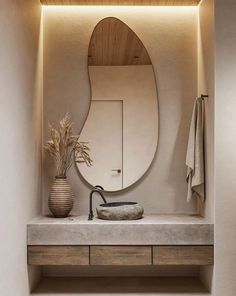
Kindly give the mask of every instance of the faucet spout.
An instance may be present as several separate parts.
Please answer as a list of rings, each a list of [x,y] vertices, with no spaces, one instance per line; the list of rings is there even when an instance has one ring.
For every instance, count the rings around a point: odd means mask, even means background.
[[[94,215],[93,212],[92,200],[93,196],[94,193],[98,193],[102,199],[103,199],[104,203],[108,203],[107,202],[102,192],[103,189],[104,191],[103,187],[99,186],[95,186],[95,188],[90,192],[89,199],[89,211],[88,220],[93,220]]]

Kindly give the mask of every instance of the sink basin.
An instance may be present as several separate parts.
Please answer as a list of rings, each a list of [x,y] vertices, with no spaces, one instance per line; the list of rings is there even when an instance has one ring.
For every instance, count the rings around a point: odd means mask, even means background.
[[[98,218],[106,220],[136,220],[142,218],[144,211],[143,207],[136,202],[109,202],[111,203],[106,203],[99,205],[96,209]]]

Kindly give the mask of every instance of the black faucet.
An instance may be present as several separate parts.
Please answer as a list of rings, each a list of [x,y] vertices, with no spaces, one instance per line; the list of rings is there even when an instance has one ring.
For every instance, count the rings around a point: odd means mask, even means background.
[[[107,202],[102,192],[105,189],[101,186],[97,185],[92,190],[90,193],[89,198],[89,211],[88,220],[93,220],[94,215],[93,212],[92,201],[93,193],[98,193],[101,197],[103,199],[104,203],[108,203]]]

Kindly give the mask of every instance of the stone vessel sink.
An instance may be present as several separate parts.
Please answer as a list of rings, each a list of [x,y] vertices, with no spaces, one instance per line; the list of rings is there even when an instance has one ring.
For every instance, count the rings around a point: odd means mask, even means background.
[[[105,220],[136,220],[142,218],[144,211],[143,207],[136,202],[112,202],[110,203],[106,203],[99,205],[96,209],[98,218]]]

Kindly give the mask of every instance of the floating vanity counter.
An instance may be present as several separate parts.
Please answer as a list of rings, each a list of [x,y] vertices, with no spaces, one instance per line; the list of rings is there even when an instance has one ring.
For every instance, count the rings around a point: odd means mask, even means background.
[[[86,216],[63,218],[38,217],[29,223],[27,227],[28,239],[28,263],[34,265],[209,265],[213,264],[213,224],[209,223],[203,218],[197,216],[177,215],[145,215],[144,219],[129,221],[110,221],[95,219],[92,221],[88,221]]]
[[[145,215],[144,219],[127,221],[112,221],[102,220],[95,218],[91,221],[87,221],[87,216],[83,216],[64,218],[39,217],[28,223],[28,245],[117,245],[213,245],[213,224],[209,223],[203,218],[197,216],[179,215]]]

